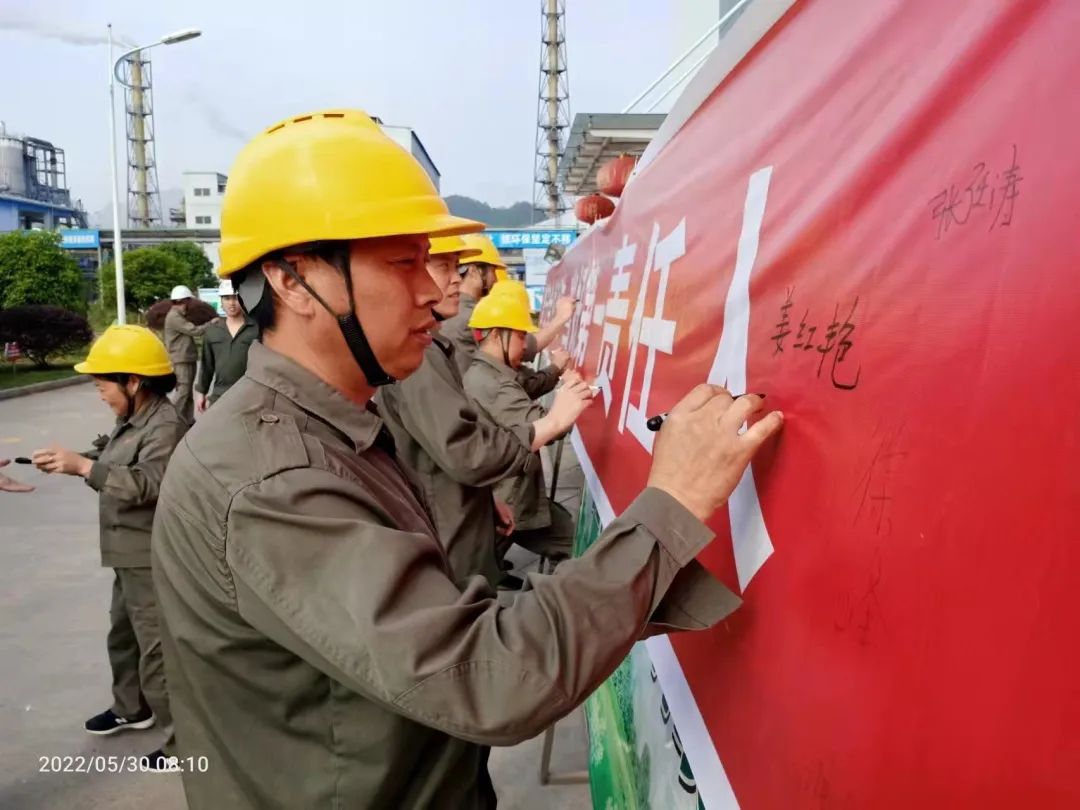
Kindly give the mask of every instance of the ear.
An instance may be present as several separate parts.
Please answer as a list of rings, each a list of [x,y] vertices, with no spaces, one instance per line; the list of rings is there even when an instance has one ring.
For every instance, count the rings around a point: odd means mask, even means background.
[[[304,317],[312,317],[318,304],[311,295],[292,274],[285,271],[277,261],[265,261],[262,266],[262,270],[280,305]],[[292,265],[300,277],[307,281],[307,274],[312,268],[312,255],[299,254],[288,254],[283,258]]]

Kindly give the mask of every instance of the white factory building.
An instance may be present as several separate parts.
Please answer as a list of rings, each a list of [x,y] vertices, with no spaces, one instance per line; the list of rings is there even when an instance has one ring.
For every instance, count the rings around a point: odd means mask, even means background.
[[[185,171],[183,175],[183,209],[185,216],[184,227],[190,229],[219,229],[221,208],[227,179],[226,175],[217,172],[195,171]]]
[[[221,225],[221,208],[228,177],[220,172],[206,171],[184,171],[183,176],[183,205],[173,213],[173,224],[192,230],[219,230]],[[380,125],[385,133],[407,150],[419,161],[431,178],[437,189],[440,185],[440,173],[413,129],[406,127],[385,125],[380,121]],[[219,243],[202,243],[203,250],[216,268],[219,263]]]

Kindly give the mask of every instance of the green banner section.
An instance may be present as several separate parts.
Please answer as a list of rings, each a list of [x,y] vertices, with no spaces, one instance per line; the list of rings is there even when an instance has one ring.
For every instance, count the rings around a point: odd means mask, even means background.
[[[595,691],[585,704],[589,741],[589,769],[593,807],[597,810],[695,810],[703,808],[690,767],[644,644],[638,643],[610,678]],[[602,529],[598,512],[586,487],[583,493],[575,541],[575,553],[580,554],[597,540]]]

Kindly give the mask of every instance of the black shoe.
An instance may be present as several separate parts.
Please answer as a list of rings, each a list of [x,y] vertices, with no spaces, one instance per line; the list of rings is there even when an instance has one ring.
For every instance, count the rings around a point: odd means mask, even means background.
[[[505,590],[520,590],[524,585],[524,581],[523,579],[508,573],[504,573],[497,586],[498,589]]]
[[[164,773],[180,771],[175,757],[166,756],[161,749],[158,749],[140,758],[140,768],[147,771]]]
[[[87,720],[84,727],[88,733],[102,736],[109,735],[125,730],[138,730],[147,729],[154,725],[155,719],[152,713],[148,710],[143,714],[133,718],[124,718],[114,713],[110,709]]]

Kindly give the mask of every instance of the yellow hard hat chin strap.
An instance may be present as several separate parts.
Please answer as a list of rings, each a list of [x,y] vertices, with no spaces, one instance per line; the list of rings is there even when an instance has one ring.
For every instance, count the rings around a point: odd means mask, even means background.
[[[508,367],[511,366],[509,355],[510,334],[510,330],[506,329],[501,329],[501,343],[504,362]]]
[[[331,263],[341,272],[344,278],[349,302],[349,311],[344,315],[336,313],[329,305],[300,275],[293,264],[282,258],[277,259],[278,266],[293,278],[330,314],[337,320],[339,328],[354,359],[370,385],[376,387],[394,383],[395,379],[384,370],[373,352],[355,312],[352,278],[349,266],[349,249],[347,243],[333,246]]]

